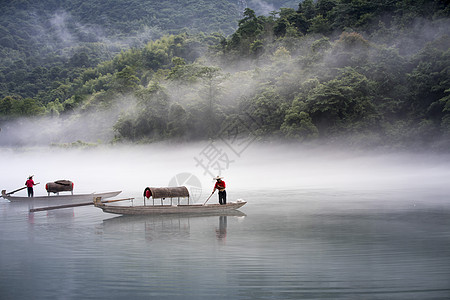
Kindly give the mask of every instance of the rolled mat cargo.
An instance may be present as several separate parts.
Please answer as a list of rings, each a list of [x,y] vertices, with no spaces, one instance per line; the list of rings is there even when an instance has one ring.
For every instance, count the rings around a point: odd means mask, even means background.
[[[189,197],[189,193],[188,189],[184,186],[180,186],[182,187],[165,187],[161,188],[147,187],[144,191],[144,196],[147,198],[153,197],[153,199],[162,198],[168,198]]]
[[[46,185],[45,187],[48,193],[56,193],[64,191],[73,191],[73,189],[74,185],[72,181],[66,180],[56,180],[58,181],[46,183]]]

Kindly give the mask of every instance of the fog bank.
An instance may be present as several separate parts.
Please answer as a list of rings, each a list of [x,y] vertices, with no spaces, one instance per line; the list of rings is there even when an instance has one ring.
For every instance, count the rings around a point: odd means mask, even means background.
[[[0,137],[0,147],[23,147],[46,146],[53,144],[71,143],[78,141],[93,143],[103,142],[107,143],[114,138],[113,126],[117,120],[119,113],[116,111],[104,111],[94,113],[74,114],[65,118],[51,117],[22,118],[1,124]]]
[[[378,194],[384,191],[394,191],[412,193],[417,189],[426,190],[431,194],[447,195],[450,191],[448,180],[450,176],[450,155],[442,155],[399,153],[384,153],[336,150],[324,148],[252,143],[240,152],[234,151],[226,144],[218,142],[203,142],[188,144],[175,144],[163,143],[144,146],[135,146],[99,147],[91,149],[66,149],[42,147],[26,148],[0,148],[0,159],[3,170],[1,188],[9,191],[22,187],[28,175],[35,175],[35,181],[42,184],[36,187],[36,195],[45,194],[44,186],[46,182],[62,179],[72,180],[75,184],[75,192],[79,193],[123,190],[122,196],[141,198],[143,190],[148,186],[158,187],[176,185],[186,185],[192,189],[196,202],[202,202],[210,195],[214,183],[213,176],[220,175],[224,177],[230,199],[244,198],[254,191],[260,193],[265,191],[284,190],[337,191],[353,193],[360,191],[373,191]]]

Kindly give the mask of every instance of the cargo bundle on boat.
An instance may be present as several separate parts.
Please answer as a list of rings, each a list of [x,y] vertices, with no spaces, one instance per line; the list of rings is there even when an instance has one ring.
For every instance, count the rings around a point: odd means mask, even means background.
[[[73,192],[74,184],[72,181],[68,180],[56,180],[58,181],[50,182],[46,183],[45,188],[49,196],[51,192],[52,193],[55,193],[59,195],[59,192],[68,191],[70,191],[73,196]]]
[[[188,189],[184,186],[179,187],[161,187],[157,188],[153,187],[146,187],[144,191],[144,204],[146,199],[153,198],[153,206],[155,199],[161,199],[161,205],[163,205],[163,201],[167,198],[171,201],[172,206],[174,197],[179,205],[181,200],[186,197],[188,205],[190,200],[190,195]]]
[[[108,205],[101,202],[101,198],[94,198],[94,205],[105,212],[124,215],[140,215],[163,214],[189,214],[220,213],[232,210],[236,210],[247,203],[244,201],[231,202],[223,205],[217,204],[191,204],[189,192],[185,186],[179,187],[169,187],[159,188],[147,187],[144,191],[144,201],[143,205],[133,205],[129,206],[117,205]],[[188,204],[180,204],[181,199],[186,199]],[[152,204],[147,205],[147,201],[152,197]],[[155,199],[159,199],[161,204],[155,204]],[[164,200],[170,200],[170,204],[164,204]],[[174,200],[178,200],[176,204],[174,204]]]

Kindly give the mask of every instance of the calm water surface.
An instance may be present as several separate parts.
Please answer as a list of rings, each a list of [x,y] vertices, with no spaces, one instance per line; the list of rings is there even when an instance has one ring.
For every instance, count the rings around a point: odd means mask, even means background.
[[[435,192],[418,187],[406,189],[367,190],[347,189],[242,189],[234,193],[249,202],[238,213],[222,216],[117,217],[90,206],[33,213],[28,213],[28,205],[0,201],[0,299],[350,299],[450,299],[450,200],[446,189]]]

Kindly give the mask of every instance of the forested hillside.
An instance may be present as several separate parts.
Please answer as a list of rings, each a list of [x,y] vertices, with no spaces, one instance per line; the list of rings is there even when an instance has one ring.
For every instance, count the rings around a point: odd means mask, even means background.
[[[216,0],[179,0],[175,1],[165,0],[158,1],[148,0],[95,0],[91,1],[71,0],[42,0],[38,1],[22,0],[2,1],[0,7],[0,97],[13,96],[39,98],[56,84],[77,77],[84,69],[98,65],[102,61],[109,60],[124,50],[143,47],[148,41],[155,40],[166,34],[177,34],[182,32],[195,33],[207,33],[218,32],[228,36],[236,29],[238,20],[242,17],[245,4],[253,1],[235,0],[220,1]],[[296,1],[285,1],[264,1],[265,5],[255,4],[260,12],[281,7],[296,7]]]
[[[270,137],[296,141],[329,140],[368,146],[389,145],[404,147],[432,147],[445,150],[450,146],[450,10],[448,1],[430,0],[413,1],[319,0],[305,0],[294,8],[280,8],[270,14],[260,15],[250,7],[236,20],[236,29],[228,36],[224,26],[212,31],[163,34],[141,46],[142,39],[137,38],[136,46],[110,58],[98,56],[95,60],[87,48],[69,58],[70,66],[45,69],[56,74],[50,85],[27,94],[17,93],[3,94],[0,103],[0,115],[4,121],[23,116],[50,116],[55,119],[66,120],[91,113],[110,112],[108,118],[115,136],[113,141],[149,142],[168,139],[185,140],[216,138],[220,132],[237,136],[254,135],[262,139]],[[8,68],[15,73],[20,60],[6,62],[6,56],[2,56],[2,69]],[[25,81],[14,88],[22,88],[24,93],[30,90]],[[111,51],[95,49],[92,53],[110,55]],[[34,70],[36,82],[47,76]],[[123,28],[112,33],[117,36],[126,32]],[[84,24],[96,25],[90,17]],[[91,45],[105,46],[94,41]],[[229,3],[235,6],[243,1]],[[16,80],[25,74],[16,74]]]

